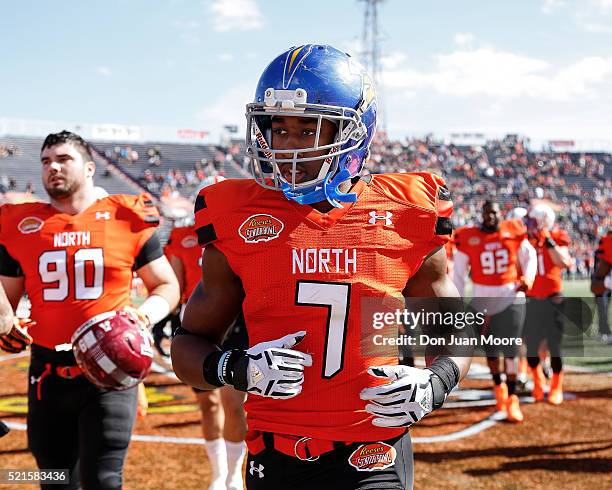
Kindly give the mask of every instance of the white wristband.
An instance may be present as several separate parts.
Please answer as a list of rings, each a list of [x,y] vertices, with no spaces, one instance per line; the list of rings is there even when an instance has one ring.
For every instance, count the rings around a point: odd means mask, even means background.
[[[168,316],[170,312],[170,306],[167,300],[163,297],[159,295],[152,295],[147,297],[143,303],[138,309],[142,313],[146,315],[152,325],[156,324]]]

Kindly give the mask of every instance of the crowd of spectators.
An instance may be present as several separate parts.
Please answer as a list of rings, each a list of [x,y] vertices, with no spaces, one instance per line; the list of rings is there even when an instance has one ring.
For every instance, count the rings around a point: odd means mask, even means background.
[[[127,165],[131,165],[135,163],[139,160],[140,156],[137,150],[128,145],[124,146],[117,145],[105,151],[105,157],[117,163]],[[156,145],[147,149],[146,154],[146,158],[149,165],[159,167],[162,163],[162,151],[160,146]]]
[[[17,156],[21,155],[21,149],[17,146],[13,144],[6,145],[0,144],[0,158],[4,158],[12,156]]]
[[[17,188],[17,182],[15,178],[11,176],[11,177],[3,173],[0,177],[0,193],[3,193],[11,191],[15,191]]]
[[[575,264],[569,274],[587,277],[593,266],[593,254],[598,238],[604,230],[604,219],[612,214],[612,154],[586,153],[532,152],[528,147],[528,142],[512,135],[478,146],[458,146],[432,137],[391,140],[379,135],[371,147],[371,157],[365,168],[365,172],[376,173],[431,171],[444,177],[452,193],[455,208],[454,223],[456,227],[473,224],[480,220],[480,206],[484,199],[497,199],[505,213],[518,206],[526,207],[535,200],[545,200],[553,204],[557,213],[557,224],[569,233],[573,241],[571,249]],[[151,192],[163,196],[178,194],[192,198],[206,178],[222,174],[224,165],[234,164],[244,170],[248,170],[248,159],[244,156],[242,147],[235,142],[224,149],[218,148],[213,160],[202,159],[188,169],[173,168],[156,170],[161,161],[161,147],[150,147],[147,152],[149,167],[143,170],[139,182]],[[129,147],[115,147],[114,157],[131,154],[133,150]]]
[[[444,177],[453,196],[454,206],[454,223],[456,227],[477,223],[480,217],[480,206],[484,199],[497,199],[505,213],[517,206],[527,207],[535,200],[545,200],[553,205],[557,214],[557,225],[569,232],[572,241],[571,252],[576,264],[570,273],[587,277],[593,265],[593,254],[598,238],[603,232],[612,215],[612,154],[600,153],[563,153],[550,151],[534,152],[529,149],[528,141],[512,135],[480,145],[460,146],[432,137],[392,140],[378,134],[371,148],[371,156],[365,167],[365,172],[376,173],[431,171]],[[218,147],[211,158],[203,158],[192,165],[173,166],[168,156],[162,158],[163,146],[149,146],[142,157],[131,145],[117,145],[105,152],[106,158],[125,167],[128,172],[130,167],[139,171],[132,176],[145,188],[157,196],[181,195],[192,198],[207,178],[223,175],[225,166],[232,165],[248,171],[248,160],[240,143],[233,142],[224,148]],[[20,190],[14,177],[0,174],[0,193]],[[1,144],[0,157],[17,156],[22,152],[16,145]],[[34,192],[34,186],[29,182],[24,192]]]
[[[168,196],[178,192],[182,194],[191,195],[200,188],[201,182],[208,177],[222,174],[220,163],[225,158],[223,152],[218,152],[219,154],[212,162],[204,158],[199,161],[195,162],[192,168],[186,171],[176,168],[171,168],[163,172],[156,172],[149,168],[144,169],[138,182],[150,192],[164,196]]]
[[[109,159],[119,163],[127,165],[131,165],[139,159],[139,155],[137,151],[130,146],[129,145],[124,147],[117,144],[113,149],[109,149],[105,151],[105,156]]]
[[[499,201],[504,211],[508,212],[516,206],[528,207],[532,200],[548,200],[556,210],[558,226],[567,230],[572,239],[571,249],[575,264],[569,272],[573,275],[588,276],[593,265],[593,254],[597,239],[603,232],[606,218],[612,214],[612,154],[585,154],[528,151],[525,141],[511,135],[500,141],[491,141],[482,146],[460,147],[432,138],[392,141],[380,136],[374,143],[370,160],[366,165],[366,171],[373,173],[417,171],[431,171],[444,177],[452,193],[455,206],[454,217],[456,227],[475,223],[479,221],[481,204],[485,197]]]

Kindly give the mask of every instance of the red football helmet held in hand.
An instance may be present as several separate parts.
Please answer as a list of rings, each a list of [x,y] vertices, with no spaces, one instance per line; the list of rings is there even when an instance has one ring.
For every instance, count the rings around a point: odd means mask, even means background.
[[[131,315],[124,311],[112,311],[97,315],[80,326],[72,336],[73,351],[77,362],[87,379],[100,388],[117,391],[132,388],[142,381],[150,371],[153,358],[152,340],[148,329],[144,327]]]

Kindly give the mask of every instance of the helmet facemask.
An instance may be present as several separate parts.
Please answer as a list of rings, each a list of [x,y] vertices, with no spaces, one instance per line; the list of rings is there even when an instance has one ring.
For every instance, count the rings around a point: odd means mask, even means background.
[[[251,170],[256,181],[265,188],[284,191],[285,196],[302,204],[309,204],[326,200],[336,207],[341,207],[340,201],[355,201],[355,195],[339,192],[338,187],[342,182],[358,174],[363,166],[363,161],[357,163],[357,171],[351,172],[343,165],[342,171],[338,172],[341,160],[352,159],[349,153],[359,149],[369,135],[362,121],[359,109],[329,105],[307,103],[307,94],[304,89],[286,90],[277,90],[270,88],[265,91],[264,101],[247,105],[247,119],[246,150],[250,160]],[[314,146],[308,148],[272,149],[272,119],[274,117],[302,117],[313,118],[317,123]],[[295,178],[298,164],[305,164],[324,161],[316,178],[303,182],[297,183]],[[319,145],[323,119],[331,121],[337,126],[336,136],[331,144]],[[282,175],[280,166],[288,163],[292,165],[291,179],[287,179]],[[302,156],[306,153],[325,152],[317,156]]]

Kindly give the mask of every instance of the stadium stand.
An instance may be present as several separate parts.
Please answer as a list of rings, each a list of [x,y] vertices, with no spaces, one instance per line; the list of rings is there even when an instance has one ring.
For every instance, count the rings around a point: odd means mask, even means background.
[[[14,179],[17,184],[15,191],[22,192],[26,190],[26,186],[30,183],[36,195],[41,199],[45,199],[45,195],[40,178],[40,151],[44,138],[38,138],[18,137],[6,136],[0,138],[0,146],[15,146],[19,151],[0,160],[0,176],[5,175]],[[111,170],[103,159],[96,158],[97,170],[95,177],[95,184],[106,189],[109,194],[117,194],[121,193],[134,194],[141,192],[140,188],[119,174]]]
[[[199,187],[201,181],[208,176],[222,175],[228,178],[242,178],[248,175],[234,160],[233,153],[223,148],[211,145],[198,145],[163,143],[152,142],[143,144],[112,142],[92,142],[94,148],[110,162],[157,197],[175,191],[190,199]],[[137,156],[136,160],[128,157],[132,155]]]
[[[569,274],[585,277],[589,275],[593,264],[593,253],[596,239],[602,232],[606,218],[612,215],[612,155],[603,153],[579,153],[531,152],[525,142],[515,136],[508,136],[502,140],[489,141],[485,146],[467,147],[456,146],[433,138],[393,141],[379,136],[372,148],[372,156],[365,169],[373,173],[415,171],[430,171],[440,174],[445,178],[452,193],[455,206],[454,218],[455,226],[473,224],[480,214],[479,205],[485,197],[498,200],[506,211],[518,206],[526,206],[531,201],[541,199],[550,201],[557,209],[558,225],[569,233],[573,240],[572,254],[576,263]]]
[[[372,155],[365,172],[375,173],[417,171],[432,171],[444,176],[452,192],[455,205],[454,226],[471,225],[479,215],[479,205],[484,198],[496,198],[506,211],[539,199],[547,200],[557,207],[558,224],[568,232],[573,240],[572,253],[576,263],[569,274],[585,278],[590,274],[597,237],[601,234],[607,217],[612,216],[612,154],[602,153],[532,152],[524,140],[512,135],[500,140],[493,140],[482,146],[457,146],[431,137],[420,139],[390,140],[379,134],[372,148]],[[191,200],[206,180],[221,175],[227,178],[249,177],[242,141],[236,140],[226,146],[150,142],[140,143],[92,141],[98,167],[96,183],[111,193],[138,193],[146,190],[158,198],[180,196]],[[41,199],[45,197],[41,187],[38,163],[42,138],[14,137],[0,137],[0,192],[8,190],[12,179],[17,191],[24,191],[29,182]],[[172,228],[172,218],[165,222],[161,234],[164,239]]]

